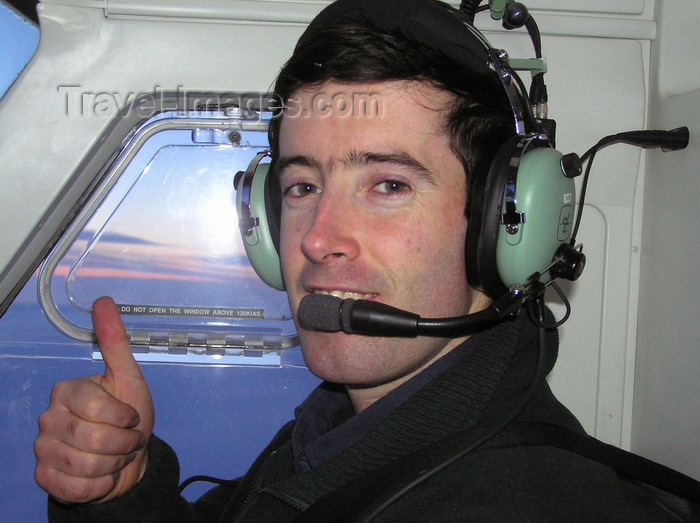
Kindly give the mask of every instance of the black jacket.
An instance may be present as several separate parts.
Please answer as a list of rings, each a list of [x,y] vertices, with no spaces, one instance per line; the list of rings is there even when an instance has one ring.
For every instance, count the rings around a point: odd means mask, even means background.
[[[339,521],[354,511],[359,514],[371,509],[371,505],[386,503],[375,520],[379,521],[678,521],[644,489],[599,462],[550,445],[518,445],[518,433],[511,424],[482,447],[455,460],[392,502],[399,486],[412,479],[417,458],[419,474],[444,460],[445,449],[455,453],[499,425],[520,405],[532,381],[537,362],[537,330],[523,317],[502,323],[480,337],[478,346],[403,402],[365,436],[329,460],[306,472],[296,473],[291,441],[294,421],[284,426],[242,479],[214,488],[192,505],[178,495],[178,462],[171,448],[155,437],[151,441],[149,466],[145,476],[128,494],[100,505],[68,507],[50,500],[50,521],[165,521],[290,521],[312,515],[319,520]],[[532,400],[517,418],[517,423],[544,423],[583,435],[583,430],[572,414],[555,399],[545,381],[538,384]],[[558,342],[555,330],[548,332],[545,366],[548,372],[555,363]]]

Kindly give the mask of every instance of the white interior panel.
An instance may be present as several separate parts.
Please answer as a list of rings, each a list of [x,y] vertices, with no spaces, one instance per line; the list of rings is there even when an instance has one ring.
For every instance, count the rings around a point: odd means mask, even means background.
[[[41,40],[38,53],[0,104],[0,294],[5,296],[40,253],[93,180],[75,176],[76,169],[121,106],[142,93],[162,91],[267,92],[306,23],[327,1],[153,2],[53,1],[40,4]],[[689,154],[643,153],[630,146],[614,146],[599,153],[593,168],[580,237],[590,262],[580,281],[567,287],[573,308],[572,318],[563,328],[560,361],[551,379],[554,390],[592,432],[605,441],[634,448],[697,474],[700,462],[688,460],[698,428],[699,362],[696,295],[698,290],[693,261],[698,259],[697,232],[678,232],[694,222],[698,191],[699,146],[694,140]],[[543,50],[549,65],[550,116],[558,121],[558,150],[582,153],[606,134],[647,127],[647,106],[652,116],[650,127],[675,127],[686,123],[696,133],[700,110],[697,60],[691,57],[699,46],[697,32],[689,21],[697,19],[697,1],[656,1],[632,0],[613,3],[535,0],[531,3],[543,34]],[[513,58],[532,57],[530,41],[522,32],[506,34],[487,18],[477,20],[494,45],[507,48]],[[637,333],[640,261],[644,260],[639,339]],[[650,77],[655,91],[649,94]]]
[[[567,286],[573,310],[571,320],[561,328],[562,339],[559,360],[550,381],[556,394],[579,417],[586,429],[605,441],[624,446],[629,445],[635,344],[636,296],[638,285],[638,241],[634,242],[635,232],[640,226],[641,187],[640,149],[621,145],[605,149],[596,156],[588,188],[579,241],[583,243],[588,260],[586,270],[579,281]],[[649,44],[645,41],[621,39],[554,36],[543,36],[543,53],[547,58],[549,70],[547,76],[550,116],[557,120],[557,148],[564,153],[573,152],[582,153],[604,136],[622,131],[645,128]],[[528,36],[488,32],[492,45],[507,48],[511,57],[531,56]]]
[[[698,262],[700,258],[700,243],[696,226],[700,193],[700,86],[700,65],[695,55],[700,47],[700,34],[696,28],[700,6],[696,0],[667,0],[657,3],[659,38],[653,43],[649,127],[654,128],[673,128],[686,124],[691,132],[689,148],[681,153],[650,152],[647,156],[645,189],[639,320],[632,439],[632,450],[700,479],[700,449],[697,436],[700,432],[700,321]]]
[[[103,9],[40,4],[41,38],[37,55],[0,104],[0,207],[2,211],[0,218],[0,274],[10,275],[1,282],[0,295],[7,293],[13,281],[19,278],[52,235],[72,205],[92,180],[71,179],[71,175],[90,148],[115,115],[121,102],[134,100],[139,94],[163,91],[267,91],[302,30],[301,26],[277,25],[270,27],[247,23],[193,24],[106,19]],[[21,124],[28,119],[35,124],[30,127]],[[62,191],[69,191],[61,201],[57,200]],[[36,242],[28,247],[24,241]]]
[[[586,205],[584,211],[586,218],[586,228],[580,232],[579,240],[586,246],[587,262],[585,270],[580,279],[574,283],[564,282],[561,286],[571,301],[574,308],[570,319],[560,331],[560,350],[556,366],[548,378],[550,385],[560,400],[575,413],[589,434],[596,431],[599,391],[598,375],[601,357],[600,353],[602,336],[601,321],[603,317],[603,310],[599,304],[604,303],[605,278],[605,269],[604,258],[606,249],[608,225],[603,214],[593,206]],[[566,310],[554,300],[550,307],[557,318],[561,318]]]

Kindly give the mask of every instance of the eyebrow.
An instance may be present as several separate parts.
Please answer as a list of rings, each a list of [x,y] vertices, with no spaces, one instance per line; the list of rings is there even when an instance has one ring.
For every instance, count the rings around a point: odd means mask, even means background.
[[[296,156],[284,157],[280,157],[277,163],[276,170],[279,175],[286,169],[291,166],[299,166],[320,169],[321,165],[315,158],[302,155],[294,155]]]
[[[364,166],[383,163],[404,166],[414,171],[422,178],[434,185],[436,181],[434,174],[420,162],[408,153],[404,152],[387,152],[357,151],[353,150],[339,161],[345,168]],[[320,170],[323,164],[313,156],[298,155],[287,157],[281,157],[278,161],[277,168],[277,172],[281,173],[287,168],[291,166],[301,166]],[[335,162],[331,162],[327,169],[331,172],[335,167]]]
[[[436,183],[435,177],[429,169],[411,155],[405,152],[388,152],[352,151],[340,162],[346,167],[362,166],[380,163],[394,164],[406,167],[416,172],[423,178],[432,184]]]

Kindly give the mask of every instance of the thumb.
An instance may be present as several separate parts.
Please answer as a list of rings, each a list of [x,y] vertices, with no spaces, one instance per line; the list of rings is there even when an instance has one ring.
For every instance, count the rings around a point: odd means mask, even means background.
[[[130,348],[125,328],[115,303],[110,297],[100,297],[94,303],[92,309],[92,318],[94,331],[105,365],[105,387],[116,397],[124,402],[127,398],[121,397],[125,392],[133,387],[134,383],[145,382],[142,372],[133,355]]]
[[[126,331],[117,307],[110,297],[101,297],[93,303],[92,318],[94,331],[105,365],[104,375],[97,378],[100,385],[115,398],[137,411],[139,418],[138,425],[129,428],[141,431],[144,437],[144,444],[147,444],[152,432],[155,418],[152,400],[147,383],[131,351]],[[102,501],[122,494],[127,491],[139,480],[146,462],[146,446],[138,450],[135,458],[116,474],[116,482],[113,489]]]

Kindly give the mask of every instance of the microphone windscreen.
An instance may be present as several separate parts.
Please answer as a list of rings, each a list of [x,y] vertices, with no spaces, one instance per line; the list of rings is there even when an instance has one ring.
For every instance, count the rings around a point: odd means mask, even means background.
[[[319,294],[310,294],[301,299],[298,311],[298,317],[302,326],[309,327],[319,330],[333,332],[341,331],[340,309],[343,300],[334,296]]]

